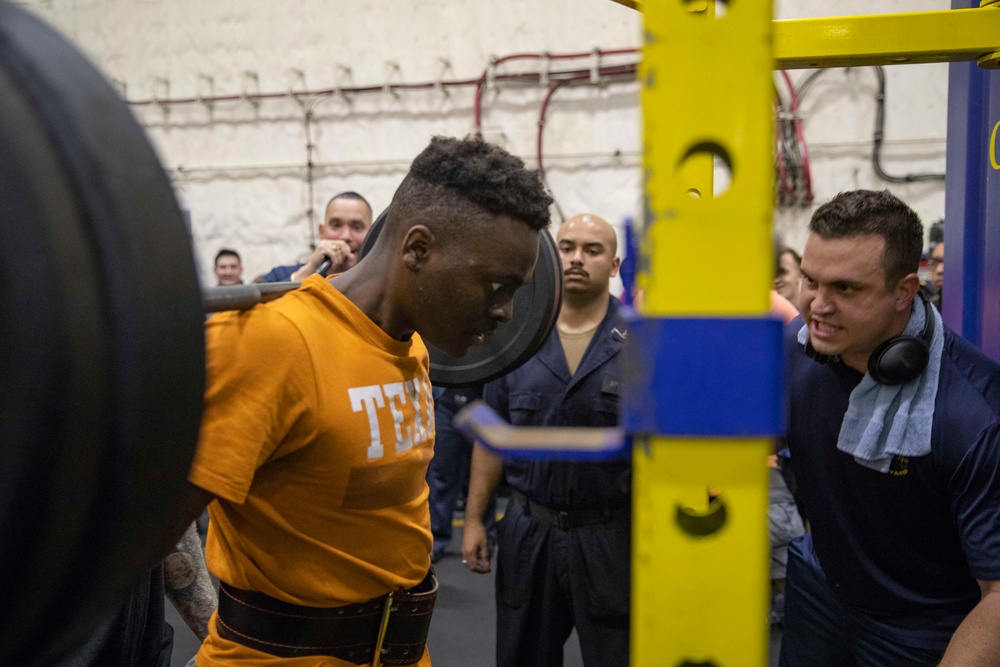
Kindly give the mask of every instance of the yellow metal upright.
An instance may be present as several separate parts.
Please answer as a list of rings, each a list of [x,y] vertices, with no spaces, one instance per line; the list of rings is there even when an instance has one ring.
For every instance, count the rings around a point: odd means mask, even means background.
[[[773,268],[771,245],[772,157],[772,4],[770,0],[738,0],[717,17],[713,10],[693,14],[682,0],[644,2],[645,44],[642,70],[647,212],[642,244],[645,296],[644,316],[682,323],[681,332],[711,330],[718,321],[749,322],[767,317]],[[769,436],[733,437],[726,424],[732,405],[712,404],[666,436],[637,437],[634,452],[632,607],[632,664],[641,667],[764,665],[767,652],[768,547],[765,520],[767,474],[766,459],[772,448]],[[691,196],[704,188],[704,164],[712,155],[722,159],[731,169],[731,184],[722,196]],[[707,348],[686,333],[669,353],[696,367]],[[708,384],[742,383],[748,379],[738,375],[703,378]],[[709,504],[708,487],[721,489],[721,494]],[[682,390],[697,395],[700,380]],[[743,341],[735,339],[724,343],[738,348]],[[721,374],[718,363],[706,374]]]

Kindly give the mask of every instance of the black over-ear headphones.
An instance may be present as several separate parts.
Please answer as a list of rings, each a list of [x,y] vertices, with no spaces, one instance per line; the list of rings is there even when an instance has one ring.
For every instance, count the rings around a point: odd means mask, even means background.
[[[925,323],[919,336],[899,335],[884,341],[870,355],[868,363],[868,372],[877,383],[888,385],[904,384],[917,378],[925,369],[929,360],[931,342],[935,331],[934,316],[931,304],[921,298],[925,313]],[[819,363],[827,363],[831,357],[816,352],[807,337],[805,353]]]

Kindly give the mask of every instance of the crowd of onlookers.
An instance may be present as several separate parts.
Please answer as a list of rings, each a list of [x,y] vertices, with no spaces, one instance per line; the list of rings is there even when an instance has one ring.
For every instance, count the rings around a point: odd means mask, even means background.
[[[771,310],[784,321],[788,427],[770,460],[767,524],[770,546],[771,624],[782,629],[782,666],[999,664],[1000,654],[1000,532],[996,528],[1000,489],[1000,368],[944,327],[940,314],[943,292],[943,237],[938,223],[925,252],[923,227],[913,210],[889,193],[860,190],[843,193],[816,209],[802,253],[784,246],[777,251]],[[503,460],[452,426],[455,411],[480,398],[514,426],[601,427],[617,425],[622,384],[619,356],[629,325],[609,285],[620,269],[616,233],[603,219],[587,212],[565,220],[555,235],[563,273],[563,302],[556,326],[539,352],[518,369],[479,388],[433,389],[433,416],[420,414],[432,401],[421,378],[349,388],[351,410],[365,425],[358,434],[370,460],[385,457],[392,430],[379,423],[380,409],[391,412],[398,454],[416,448],[417,437],[435,434],[434,455],[419,460],[428,495],[408,499],[429,509],[428,565],[451,555],[453,511],[467,496],[460,558],[476,574],[496,570],[497,664],[506,667],[560,665],[565,641],[575,629],[587,666],[628,665],[630,615],[631,461]],[[373,219],[370,205],[356,192],[340,193],[328,203],[318,243],[304,263],[275,267],[257,281],[299,281],[305,296],[279,306],[287,320],[304,322],[304,338],[320,333],[297,304],[313,298],[343,312],[340,336],[362,336],[401,355],[401,338],[380,342],[379,336],[415,312],[406,304],[415,299],[446,321],[414,324],[426,340],[459,352],[510,318],[511,296],[519,284],[517,258],[549,220],[540,212],[529,230],[506,207],[523,205],[494,202],[465,182],[453,191],[455,208],[506,225],[504,237],[483,226],[478,240],[446,241],[452,232],[413,216],[409,233],[391,231],[399,254],[384,251],[352,272]],[[242,591],[224,582],[216,631],[197,660],[237,645],[281,656],[271,643],[227,630],[223,617],[272,639],[286,636],[266,623],[270,615],[293,610],[278,587],[266,594]],[[280,423],[275,447],[300,447],[310,418],[297,407],[315,399],[315,381],[298,368],[281,364],[267,372],[289,373],[277,383],[259,375],[292,417],[274,413],[252,433],[269,440]],[[203,459],[192,479],[217,489],[222,521],[237,521],[244,492],[217,481],[217,467]],[[370,497],[381,474],[365,468],[363,489],[352,471],[346,494],[355,509],[399,502],[399,486],[379,487],[386,500]],[[273,343],[288,324],[261,313],[212,320],[216,328],[240,326],[227,334],[230,345],[248,336],[254,321]],[[214,259],[219,285],[241,283],[242,269],[238,253],[224,248]],[[406,285],[388,288],[402,310],[388,312],[370,295],[390,278]],[[550,204],[529,174],[525,182],[539,212]],[[493,498],[504,488],[508,499],[502,519],[495,516]],[[488,318],[466,309],[461,306],[485,298]],[[261,609],[248,615],[225,601],[227,597]],[[252,511],[284,525],[265,505]],[[419,572],[409,551],[401,571]],[[217,433],[220,445],[235,452],[240,446]],[[246,549],[266,559],[268,543]],[[364,562],[351,559],[344,568],[364,572]],[[424,582],[400,595],[434,584],[432,568]],[[222,526],[230,541],[239,534],[235,524]],[[346,301],[367,307],[368,320]],[[415,407],[412,416],[400,409],[409,400]],[[227,351],[229,364],[245,364]],[[385,554],[364,556],[382,564]]]
[[[320,273],[325,276],[346,271],[357,263],[364,239],[372,224],[373,216],[371,206],[364,197],[354,191],[344,191],[332,197],[325,208],[324,218],[318,229],[319,240],[304,262],[277,266],[254,279],[254,283],[289,282],[300,282],[313,273]],[[214,261],[214,272],[219,286],[242,284],[243,271],[242,261],[238,252],[228,247],[217,251]]]

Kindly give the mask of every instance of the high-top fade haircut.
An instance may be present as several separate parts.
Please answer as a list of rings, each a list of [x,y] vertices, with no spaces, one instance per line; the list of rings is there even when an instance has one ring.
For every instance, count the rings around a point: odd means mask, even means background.
[[[523,161],[496,145],[472,138],[461,139],[437,136],[414,160],[407,175],[397,190],[388,210],[389,226],[399,232],[398,221],[420,221],[426,224],[433,224],[435,233],[475,233],[473,226],[487,218],[499,215],[514,219],[539,232],[550,224],[549,206],[553,202],[546,192],[537,171],[527,169]]]
[[[892,290],[901,278],[918,271],[923,245],[923,226],[917,214],[903,202],[888,191],[855,190],[841,193],[817,209],[810,220],[809,230],[824,239],[836,239],[862,235],[880,235],[885,241],[882,261],[886,279],[886,288]]]

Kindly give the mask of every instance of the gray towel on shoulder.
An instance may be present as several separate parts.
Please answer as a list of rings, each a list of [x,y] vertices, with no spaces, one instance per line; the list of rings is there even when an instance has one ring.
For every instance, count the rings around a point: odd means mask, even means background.
[[[930,308],[935,324],[927,369],[916,379],[901,385],[884,385],[876,383],[867,372],[850,396],[849,406],[842,423],[837,446],[839,450],[849,454],[861,465],[885,473],[889,472],[893,456],[914,457],[925,456],[931,452],[931,428],[940,371],[944,339],[943,323],[936,309]],[[919,336],[925,321],[925,309],[917,298],[909,323],[904,330],[904,335]],[[803,327],[798,337],[800,343],[805,344],[807,327]]]

